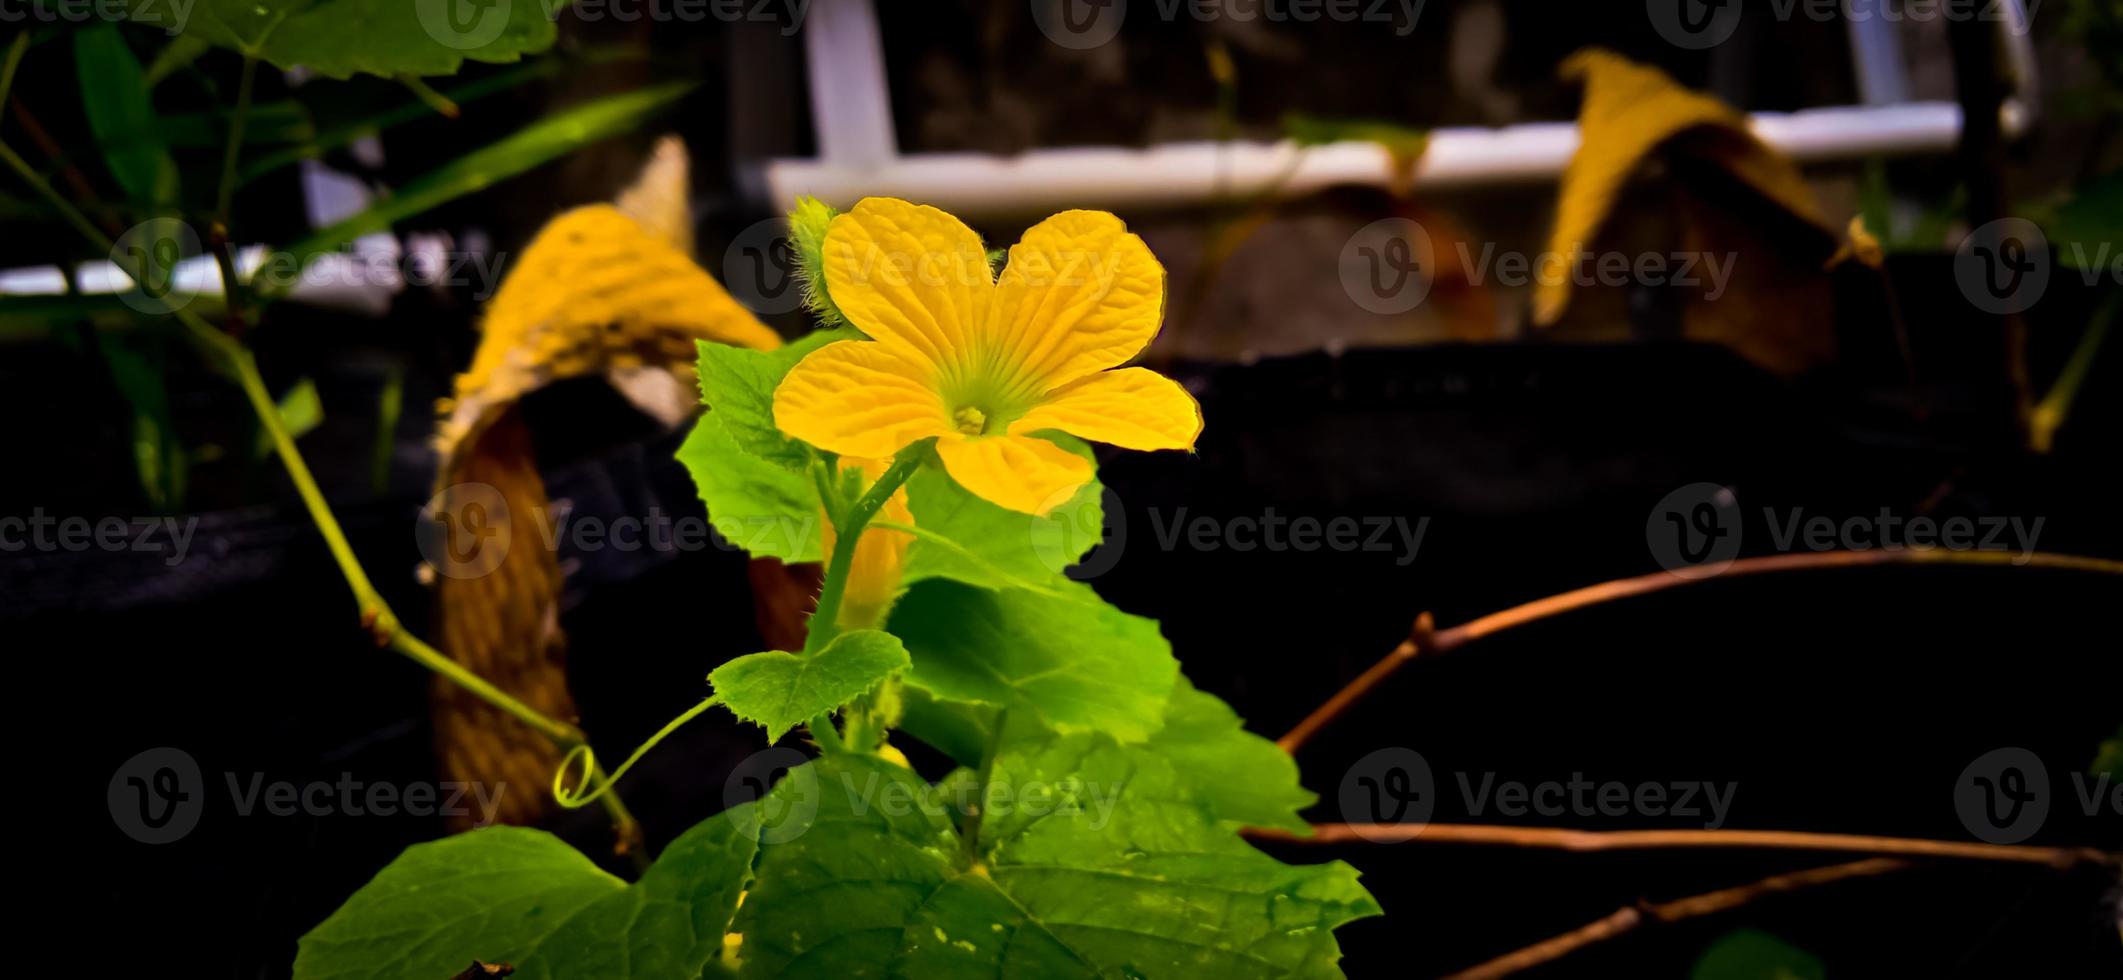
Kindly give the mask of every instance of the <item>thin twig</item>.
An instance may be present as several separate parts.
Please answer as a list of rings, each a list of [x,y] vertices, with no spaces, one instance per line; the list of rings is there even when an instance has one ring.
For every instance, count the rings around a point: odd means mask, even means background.
[[[1590,945],[1626,934],[1648,923],[1665,924],[1730,910],[1762,898],[1824,884],[1906,870],[1914,865],[1897,859],[1878,858],[1771,876],[1752,883],[1663,903],[1641,903],[1621,909],[1587,925],[1451,975],[1445,980],[1493,980],[1554,961]]]
[[[1766,830],[1712,829],[1593,831],[1559,828],[1424,823],[1388,824],[1314,824],[1311,836],[1299,836],[1284,829],[1252,828],[1245,833],[1254,840],[1323,845],[1355,842],[1462,844],[1541,848],[1580,852],[1655,849],[1755,849],[1846,852],[1882,855],[2040,864],[2059,868],[2085,864],[2117,866],[2123,858],[2091,847],[2011,845],[1848,834]]]
[[[1409,637],[1306,717],[1277,743],[1292,754],[1413,658],[1447,653],[1476,640],[1555,616],[1622,599],[1704,582],[1766,573],[1891,564],[1951,564],[2024,566],[2123,575],[2123,561],[2037,552],[1957,551],[1941,549],[1905,549],[1897,550],[1840,551],[1766,556],[1734,560],[1717,574],[1690,578],[1663,572],[1615,580],[1554,595],[1482,617],[1445,630],[1433,630],[1428,612],[1419,618]]]

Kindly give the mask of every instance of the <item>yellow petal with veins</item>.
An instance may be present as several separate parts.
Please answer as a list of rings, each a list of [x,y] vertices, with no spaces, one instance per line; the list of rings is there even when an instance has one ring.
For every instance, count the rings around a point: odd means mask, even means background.
[[[831,222],[823,246],[823,271],[834,302],[853,326],[896,351],[949,372],[961,370],[985,322],[994,290],[987,256],[978,236],[958,219],[938,209],[889,198],[867,198]]]
[[[809,354],[789,372],[774,392],[774,423],[784,433],[827,451],[856,457],[887,458],[922,438],[955,431],[932,382],[933,369],[880,343],[850,340],[833,343]]]
[[[1055,428],[1082,438],[1135,450],[1192,449],[1203,427],[1202,411],[1193,396],[1176,382],[1145,368],[1127,368],[1094,374],[1049,394],[1046,400],[1011,425],[1012,434]]]
[[[1048,218],[1032,228],[1010,249],[1008,262],[998,281],[988,338],[995,345],[991,368],[1003,390],[1043,393],[1129,360],[1151,343],[1162,321],[1166,272],[1140,237],[1128,232],[1121,219],[1107,212],[1067,211]]]
[[[1042,515],[1065,501],[1094,475],[1092,463],[1046,440],[1020,435],[1004,435],[967,438],[946,438],[937,442],[937,451],[948,474],[970,493],[1010,510]]]

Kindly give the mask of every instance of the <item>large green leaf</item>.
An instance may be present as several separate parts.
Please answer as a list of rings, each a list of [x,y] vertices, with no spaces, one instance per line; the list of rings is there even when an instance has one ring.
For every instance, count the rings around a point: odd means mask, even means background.
[[[363,235],[378,231],[462,196],[482,190],[588,144],[629,130],[691,90],[693,83],[674,83],[604,98],[551,115],[502,140],[482,148],[411,181],[391,195],[368,208],[291,245],[274,259],[298,269],[317,254],[338,248]],[[281,291],[293,282],[274,282],[270,291]],[[275,274],[292,279],[287,268],[275,269]]]
[[[672,842],[641,880],[632,886],[599,870],[586,858],[546,832],[494,826],[408,849],[301,941],[293,973],[298,980],[436,980],[457,975],[473,961],[512,964],[518,977],[533,980],[670,980],[723,972],[715,959],[748,879],[758,845],[747,831],[750,804],[702,822]]]
[[[1217,696],[1200,691],[1183,674],[1177,678],[1163,715],[1164,723],[1143,747],[1172,761],[1199,800],[1216,819],[1237,826],[1278,827],[1302,834],[1310,832],[1310,824],[1297,815],[1316,801],[1316,796],[1302,787],[1296,762],[1273,741],[1246,730],[1239,715]],[[941,700],[919,688],[908,689],[904,704],[903,729],[967,767],[976,767],[991,740],[997,709],[967,702]]]
[[[1145,746],[1170,760],[1217,819],[1242,826],[1275,827],[1308,834],[1311,826],[1297,815],[1318,799],[1301,785],[1296,760],[1272,741],[1246,730],[1242,719],[1224,700],[1195,688],[1184,676],[1179,677],[1167,706],[1164,725]]]
[[[1012,587],[1036,591],[1062,589],[1061,573],[1099,542],[1103,534],[1102,485],[1094,479],[1046,515],[1038,516],[1005,509],[964,490],[939,467],[926,467],[909,480],[906,492],[915,526],[923,532],[909,547],[904,574],[908,583],[930,578],[945,578],[989,588]],[[1045,437],[1087,460],[1093,456],[1090,446],[1073,437],[1054,432]]]
[[[1168,761],[1140,748],[1122,747],[1098,735],[1060,736],[1014,725],[981,779],[945,784],[969,788],[982,803],[963,834],[950,822],[951,800],[904,768],[864,756],[828,756],[795,773],[775,789],[787,805],[814,807],[808,830],[762,847],[755,883],[734,927],[743,937],[741,975],[748,977],[1067,977],[1202,978],[1339,976],[1334,927],[1379,911],[1345,863],[1287,866],[1255,850],[1205,812]]]
[[[703,402],[719,417],[739,448],[783,467],[800,470],[812,459],[812,451],[781,433],[773,420],[773,393],[787,373],[809,353],[838,340],[860,338],[854,330],[827,330],[810,333],[776,350],[762,351],[705,341],[699,342],[698,373]]]
[[[472,961],[521,963],[545,937],[586,908],[626,890],[626,883],[606,873],[568,845],[544,832],[510,827],[493,827],[410,847],[322,923],[301,939],[293,973],[297,979],[436,980],[453,976]]]
[[[723,423],[719,412],[712,411],[698,419],[676,456],[692,475],[715,531],[726,541],[755,556],[777,558],[787,562],[820,562],[822,517],[815,488],[804,477],[742,450]]]
[[[156,115],[142,67],[116,26],[105,22],[73,34],[73,50],[84,115],[104,151],[105,161],[117,183],[136,204],[152,205],[175,199],[177,186],[176,167],[166,145],[152,135]]]
[[[1121,612],[1081,584],[1063,582],[1060,598],[1021,590],[992,591],[942,579],[917,584],[897,603],[888,628],[903,639],[914,661],[906,681],[939,699],[974,703],[1029,713],[1059,732],[1102,731],[1124,742],[1142,742],[1158,729],[1179,669],[1156,621]]]
[[[722,704],[742,719],[765,726],[770,742],[776,741],[791,728],[836,709],[907,668],[909,656],[898,638],[878,630],[858,629],[839,634],[816,653],[763,652],[747,655],[726,663],[711,673],[709,680]]]
[[[133,21],[255,56],[283,69],[300,66],[333,78],[346,78],[360,71],[381,76],[454,74],[466,59],[506,63],[549,48],[555,40],[554,5],[541,0],[196,0],[185,4],[168,0],[128,0],[128,17]]]

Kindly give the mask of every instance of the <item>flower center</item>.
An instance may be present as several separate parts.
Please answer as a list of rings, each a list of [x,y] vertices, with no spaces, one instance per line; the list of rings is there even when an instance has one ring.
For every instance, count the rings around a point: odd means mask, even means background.
[[[953,417],[959,432],[969,435],[980,435],[985,433],[988,416],[980,409],[971,405],[957,409]]]

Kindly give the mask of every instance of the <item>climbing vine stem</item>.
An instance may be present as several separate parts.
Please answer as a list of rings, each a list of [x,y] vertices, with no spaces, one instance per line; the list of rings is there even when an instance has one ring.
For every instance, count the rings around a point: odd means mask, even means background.
[[[233,379],[244,394],[297,493],[354,596],[361,620],[379,645],[390,648],[531,727],[570,755],[588,741],[579,728],[544,714],[497,687],[408,632],[368,577],[323,493],[284,424],[250,350],[237,339],[217,329],[191,311],[180,308],[173,312],[188,339],[207,359]],[[28,184],[91,244],[107,251],[135,282],[146,281],[146,270],[116,248],[116,244],[7,144],[0,141],[0,162]],[[638,823],[616,793],[604,792],[599,797],[615,829],[615,851],[628,856],[639,867],[646,867]],[[608,784],[609,780],[592,761],[589,779]]]

